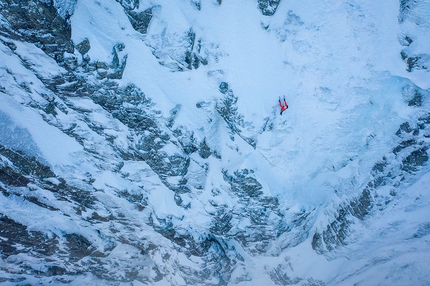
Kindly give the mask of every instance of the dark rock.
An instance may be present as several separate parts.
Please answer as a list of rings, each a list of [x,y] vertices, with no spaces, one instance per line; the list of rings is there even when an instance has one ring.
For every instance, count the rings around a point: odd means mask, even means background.
[[[407,63],[407,70],[408,72],[412,72],[414,70],[427,70],[430,66],[430,56],[426,54],[422,54],[424,55],[419,55],[408,57],[406,61]]]
[[[325,249],[323,240],[322,233],[318,232],[315,232],[312,238],[312,240],[311,245],[314,250],[319,254],[323,254]]]
[[[183,201],[180,195],[176,193],[174,196],[174,200],[176,204],[176,205],[181,206],[182,206]]]
[[[23,152],[11,150],[0,144],[0,154],[4,156],[10,160],[19,170],[23,175],[30,175],[37,176],[38,178],[42,178],[56,177],[49,167],[39,162],[36,158],[27,156]],[[9,172],[12,170],[5,170],[3,176],[8,175],[17,178],[13,173]],[[20,183],[24,183],[27,179],[22,178]]]
[[[222,82],[219,86],[219,91],[224,94],[226,94],[229,90],[229,86],[227,82]]]
[[[191,4],[198,10],[200,11],[201,9],[201,0],[191,0]]]
[[[241,198],[246,200],[253,197],[257,197],[262,195],[264,193],[261,191],[262,187],[261,184],[254,178],[252,177],[253,171],[248,169],[244,169],[239,171],[235,171],[233,176],[228,174],[227,171],[223,171],[223,176],[225,181],[229,182],[231,186],[231,190],[235,193]]]
[[[405,101],[408,105],[409,106],[419,107],[423,105],[424,101],[424,99],[428,96],[429,92],[430,91],[426,90],[420,88],[414,84],[410,83],[407,83],[402,89],[402,94]]]
[[[259,254],[267,252],[272,242],[279,236],[291,230],[284,222],[279,209],[279,203],[277,198],[263,195],[261,184],[253,177],[253,171],[246,169],[234,172],[233,176],[223,170],[224,178],[230,185],[232,193],[238,197],[238,205],[232,210],[225,209],[223,205],[220,206],[214,205],[218,210],[214,215],[211,226],[211,230],[220,235],[234,238],[237,241],[246,249],[253,254]],[[231,228],[230,221],[241,221],[246,220],[251,224],[245,228]],[[305,234],[304,236],[296,236],[284,244],[295,245],[307,238]],[[299,218],[295,222],[295,226],[306,224],[306,214],[301,221]]]
[[[413,131],[413,130],[410,126],[409,122],[405,122],[401,124],[400,127],[396,133],[396,135],[400,135],[403,132],[409,133]]]
[[[137,9],[139,8],[139,0],[115,0],[123,6],[126,11]]]
[[[99,221],[103,222],[107,222],[111,220],[109,219],[113,219],[113,217],[106,217],[100,216],[97,212],[93,212],[91,216],[91,220]]]
[[[18,187],[22,187],[27,185],[30,181],[30,180],[19,173],[15,172],[11,167],[5,166],[7,167],[0,167],[0,181],[6,185],[9,185]]]
[[[418,119],[419,121],[418,125],[420,129],[425,129],[428,124],[429,126],[430,122],[430,113],[427,113],[429,114],[423,116]]]
[[[4,259],[11,255],[18,253],[13,240],[18,239],[24,238],[29,236],[25,226],[22,225],[7,217],[0,214],[0,235],[3,239],[0,240],[0,249],[2,250],[0,253],[3,259]]]
[[[383,172],[385,167],[387,166],[387,162],[384,160],[381,162],[379,162],[375,163],[374,167],[372,169],[373,172],[376,173],[381,173]]]
[[[198,149],[195,137],[194,136],[194,132],[191,132],[187,130],[184,126],[179,126],[177,129],[173,130],[173,134],[178,140],[183,151],[188,155],[193,153],[197,151]]]
[[[400,144],[393,149],[393,153],[396,154],[400,152],[402,150],[406,148],[416,144],[417,143],[415,139],[411,138],[413,139],[410,139],[400,142]]]
[[[121,63],[120,64],[119,53],[123,51],[125,47],[125,45],[121,43],[117,44],[112,48],[112,54],[113,56],[111,64],[108,66],[112,69],[117,69],[119,68]]]
[[[233,142],[235,139],[235,134],[237,135],[255,149],[257,143],[254,138],[246,137],[241,133],[245,125],[244,119],[242,115],[237,112],[237,103],[238,99],[233,92],[229,87],[227,82],[222,82],[219,87],[219,91],[226,96],[216,102],[215,109],[225,121],[230,132],[230,138]]]
[[[186,64],[186,66],[189,70],[194,69],[192,68],[196,69],[201,65],[199,64],[207,65],[208,63],[207,59],[203,57],[200,55],[201,49],[201,39],[196,40],[196,33],[191,29],[190,29],[187,34],[188,41],[189,47],[185,52],[185,56],[184,60]]]
[[[76,45],[76,49],[78,50],[80,54],[84,55],[90,50],[91,46],[89,40],[87,38],[83,40],[83,41]]]
[[[126,11],[126,15],[127,15],[130,21],[130,22],[134,29],[142,34],[146,34],[151,21],[153,16],[153,13],[154,9],[159,9],[159,6],[154,6],[152,7],[140,12],[130,11]]]
[[[407,18],[410,11],[414,9],[417,5],[417,1],[415,0],[400,0],[400,9],[399,17],[398,18],[400,23],[401,23]]]
[[[409,48],[402,50],[400,54],[402,59],[404,60],[407,66],[406,71],[411,72],[415,70],[428,70],[430,67],[430,55],[428,54],[410,54],[411,52]]]
[[[405,46],[410,46],[413,42],[413,41],[409,36],[405,36],[403,39],[402,45]]]
[[[46,1],[34,0],[3,0],[2,14],[10,24],[13,31],[8,36],[13,39],[19,39],[36,44],[47,54],[59,62],[63,61],[64,52],[73,53],[74,48],[71,39],[71,27],[67,20],[62,18],[57,12],[53,4],[47,4]]]
[[[166,66],[174,71],[182,71],[196,69],[203,65],[208,65],[210,56],[216,61],[221,53],[219,51],[216,44],[204,45],[202,38],[201,39],[191,27],[190,29],[180,34],[175,33],[171,34],[164,32],[156,36],[150,42],[146,43],[151,47],[153,55],[159,60],[160,65]],[[164,44],[167,42],[171,43],[168,45]]]
[[[56,104],[53,102],[49,102],[45,108],[46,109],[44,109],[47,114],[52,114],[50,115],[56,116],[58,114],[56,110]]]
[[[427,53],[423,54],[419,53],[415,53],[416,49],[415,46],[415,42],[408,36],[406,36],[402,39],[400,39],[400,43],[408,48],[401,51],[401,57],[405,62],[407,66],[407,71],[411,72],[415,70],[428,70],[430,66],[430,55]],[[415,0],[401,0],[400,3],[399,15],[398,18],[400,24],[406,21],[410,22],[414,25],[418,26],[422,25],[422,17],[418,16],[417,13],[420,13],[420,2]]]
[[[258,7],[263,15],[267,16],[271,16],[275,13],[278,6],[281,0],[258,0]]]
[[[230,258],[226,254],[226,246],[215,237],[209,234],[201,234],[200,238],[197,240],[185,230],[180,230],[180,232],[172,228],[168,222],[165,228],[156,228],[158,232],[180,247],[183,252],[188,256],[193,255],[201,258],[204,262],[203,268],[197,269],[191,269],[186,266],[179,265],[182,275],[187,285],[194,285],[198,284],[209,285],[227,285],[227,281],[229,281],[232,269],[232,263]]]
[[[370,191],[366,188],[356,200],[352,200],[349,205],[349,212],[355,217],[361,220],[362,220],[366,217],[365,216],[369,214],[372,207],[372,197]]]
[[[67,273],[67,270],[65,268],[57,266],[53,265],[55,266],[49,266],[47,271],[46,274],[48,276],[56,276],[63,275]]]
[[[41,202],[38,198],[31,196],[25,196],[25,199],[30,202],[34,204],[47,209],[53,211],[57,211],[60,209],[51,206],[46,203]]]
[[[66,234],[65,237],[67,241],[66,244],[68,248],[69,252],[69,255],[72,260],[75,261],[79,260],[89,255],[94,251],[94,247],[92,247],[91,243],[84,237],[83,236],[78,234],[73,233],[71,234]]]
[[[414,233],[413,238],[421,238],[430,235],[430,223],[423,223],[419,225],[419,229]]]
[[[288,265],[281,265],[281,264],[274,268],[269,271],[269,275],[272,281],[277,285],[295,285],[299,283],[302,279],[298,278],[294,278],[289,277],[287,273]]]
[[[67,184],[64,180],[60,179],[61,183],[60,184],[57,188],[57,195],[60,200],[62,199],[65,200],[70,200],[76,202],[79,210],[85,210],[85,208],[91,208],[97,201],[97,200],[93,195],[91,192],[73,187]]]
[[[220,92],[226,96],[219,101],[218,101],[215,108],[216,110],[221,116],[227,124],[230,130],[230,138],[234,141],[234,134],[239,134],[240,132],[239,127],[243,120],[242,116],[238,114],[236,104],[238,99],[233,93],[231,89],[228,89],[228,84],[224,82],[220,84]]]
[[[427,152],[428,147],[426,146],[425,146],[417,150],[412,151],[406,158],[402,160],[402,170],[410,172],[411,171],[416,171],[418,166],[422,166],[428,161],[429,157],[428,153]]]
[[[227,206],[223,205],[224,206],[219,206],[217,209],[216,215],[214,216],[213,221],[210,228],[211,233],[215,234],[216,235],[225,236],[231,229],[233,227],[231,223],[233,216],[229,209],[228,210]]]
[[[14,51],[18,48],[17,47],[13,42],[9,42],[2,40],[3,43],[13,51]]]
[[[347,244],[346,240],[350,233],[349,226],[355,222],[351,217],[351,216],[364,221],[365,216],[369,214],[373,206],[372,199],[369,189],[365,188],[360,196],[352,200],[346,205],[341,205],[338,210],[338,214],[334,221],[327,225],[327,229],[320,233],[316,232],[313,237],[312,242],[312,247],[317,253],[322,254],[327,251],[331,251],[339,247]]]
[[[115,67],[113,72],[107,74],[107,78],[112,79],[121,79],[126,66],[126,62],[127,62],[128,55],[126,55],[121,59],[121,63],[117,66]]]
[[[147,201],[146,203],[147,198],[141,192],[137,193],[130,193],[129,191],[125,190],[121,191],[119,191],[118,194],[120,197],[124,198],[128,201],[132,203],[137,203],[142,204],[145,206],[147,205]]]
[[[417,91],[412,99],[408,101],[408,106],[418,106],[416,107],[422,106],[423,98],[422,94]]]
[[[24,187],[31,182],[36,184],[43,188],[53,192],[60,199],[70,199],[78,203],[82,207],[90,207],[97,201],[90,192],[78,189],[69,185],[62,179],[58,178],[54,172],[47,166],[41,163],[32,157],[29,157],[20,151],[14,151],[0,145],[0,154],[9,159],[14,165],[12,166],[0,168],[0,180],[7,185],[18,186]],[[25,199],[35,204],[50,210],[55,210],[57,209],[38,200],[37,198],[29,196]],[[50,178],[56,178],[61,182],[57,185],[52,184],[48,179]]]
[[[205,159],[209,158],[212,153],[209,147],[206,142],[206,138],[200,143],[199,147],[198,152],[200,156],[204,159]]]
[[[35,231],[28,231],[27,227],[0,213],[0,237],[4,238],[0,240],[0,256],[4,259],[11,255],[15,255],[21,253],[30,253],[34,252],[35,256],[50,256],[59,251],[58,246],[59,243],[56,237],[49,238],[41,232]],[[20,248],[17,246],[23,246]]]

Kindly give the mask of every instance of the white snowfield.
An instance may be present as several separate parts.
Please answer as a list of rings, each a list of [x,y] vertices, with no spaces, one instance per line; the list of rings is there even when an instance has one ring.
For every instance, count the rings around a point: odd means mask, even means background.
[[[430,54],[430,0],[417,1],[409,17],[399,22],[400,4],[398,0],[375,1],[337,0],[332,1],[282,0],[273,16],[262,16],[255,0],[213,1],[188,1],[140,0],[139,12],[158,4],[145,36],[134,30],[121,4],[113,0],[78,0],[74,1],[54,1],[57,9],[64,14],[71,10],[72,41],[76,44],[88,39],[91,45],[88,55],[92,61],[111,62],[113,46],[123,43],[127,62],[122,78],[114,80],[122,86],[132,83],[140,88],[160,112],[160,123],[170,117],[171,110],[179,106],[172,130],[182,126],[193,132],[197,142],[206,141],[211,150],[215,150],[221,158],[209,157],[206,161],[192,154],[189,172],[196,174],[190,182],[204,186],[181,196],[188,210],[175,204],[175,193],[167,187],[147,164],[141,161],[127,161],[119,173],[112,167],[120,161],[111,144],[83,123],[84,116],[96,125],[102,126],[115,137],[115,145],[126,149],[130,134],[125,126],[88,98],[72,97],[67,103],[87,112],[83,115],[74,110],[46,118],[29,102],[46,104],[46,95],[63,102],[35,76],[52,77],[66,72],[33,44],[14,41],[17,48],[13,53],[0,41],[0,129],[0,145],[30,154],[51,167],[54,172],[79,184],[89,172],[94,180],[92,191],[99,201],[100,216],[120,213],[141,224],[132,236],[158,241],[160,251],[151,253],[153,262],[164,265],[163,252],[173,255],[163,271],[170,274],[153,285],[186,285],[176,264],[198,269],[202,263],[199,258],[176,252],[173,243],[142,222],[148,217],[169,220],[197,238],[210,232],[212,201],[232,207],[238,202],[226,193],[229,187],[221,171],[254,170],[253,176],[261,184],[264,195],[277,197],[286,225],[296,213],[310,213],[307,238],[295,246],[283,247],[290,238],[281,235],[271,246],[271,253],[257,254],[248,252],[235,240],[225,239],[228,249],[234,248],[244,259],[233,271],[228,285],[275,285],[268,270],[281,266],[293,285],[430,285],[430,167],[428,162],[417,172],[395,186],[381,186],[377,191],[380,201],[387,199],[387,204],[373,210],[365,220],[352,224],[346,245],[326,254],[318,254],[312,247],[313,234],[324,230],[335,217],[339,205],[360,195],[372,178],[372,168],[385,157],[389,157],[399,140],[395,134],[403,122],[413,122],[430,112],[430,73],[428,69],[414,69],[410,71],[400,52],[406,48],[414,54]],[[100,249],[106,248],[106,242],[98,233],[108,232],[108,224],[89,225],[77,215],[52,217],[50,211],[21,201],[18,197],[0,195],[0,212],[33,229],[59,235],[73,231],[84,236]],[[194,32],[208,63],[195,69],[174,70],[185,36],[190,30]],[[218,90],[221,82],[227,82],[237,100],[237,112],[243,119],[239,134],[231,134],[228,125],[214,109],[225,96]],[[132,209],[127,201],[116,197],[116,189],[135,193],[142,188],[146,191],[148,207],[142,213]],[[109,255],[117,262],[117,269],[125,267],[136,248],[120,243]],[[425,90],[421,106],[410,106],[405,92],[410,87]],[[76,129],[86,136],[85,146],[61,131],[77,123]],[[69,285],[104,284],[97,277],[78,276]],[[277,98],[285,97],[290,107],[281,116]],[[54,206],[65,213],[74,211],[65,202],[57,201]],[[233,221],[236,230],[247,229],[249,221]],[[164,147],[169,154],[179,151],[174,143]],[[207,175],[199,179],[201,167],[206,162],[208,167]],[[39,197],[49,200],[51,195],[39,188]],[[408,48],[404,44],[405,35],[414,40]],[[98,155],[90,159],[86,151],[95,149]],[[243,138],[252,138],[257,143],[253,147]],[[169,177],[169,184],[175,184],[181,178]],[[142,261],[141,269],[155,276]],[[221,196],[212,196],[213,189],[221,190]],[[75,51],[78,62],[83,62],[82,55]],[[32,69],[25,68],[22,59],[30,63]],[[0,269],[9,263],[0,259]],[[38,283],[37,278],[28,278],[30,282]],[[123,227],[120,232],[133,232]],[[144,285],[137,280],[131,285]],[[32,82],[25,90],[23,84]],[[200,3],[200,10],[192,3]]]

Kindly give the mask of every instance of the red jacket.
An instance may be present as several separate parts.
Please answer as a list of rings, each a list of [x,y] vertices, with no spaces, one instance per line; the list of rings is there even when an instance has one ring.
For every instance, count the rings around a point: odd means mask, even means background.
[[[281,110],[284,111],[287,109],[288,109],[288,105],[284,99],[284,101],[285,105],[283,105],[280,101],[279,103]]]

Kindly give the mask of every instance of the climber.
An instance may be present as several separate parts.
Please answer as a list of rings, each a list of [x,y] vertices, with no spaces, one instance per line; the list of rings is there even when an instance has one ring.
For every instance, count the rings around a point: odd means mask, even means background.
[[[280,114],[281,116],[283,112],[289,107],[286,101],[285,97],[284,95],[284,99],[282,104],[280,97],[279,99],[279,103],[281,110]]]

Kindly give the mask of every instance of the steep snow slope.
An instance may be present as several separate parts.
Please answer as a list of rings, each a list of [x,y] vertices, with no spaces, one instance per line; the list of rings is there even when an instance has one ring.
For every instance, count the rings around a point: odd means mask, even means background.
[[[191,5],[181,3],[173,4],[156,11],[144,41],[157,49],[160,41],[171,41],[173,45],[181,42],[191,28],[203,42],[216,43],[221,54],[217,60],[209,58],[209,65],[184,73],[172,73],[167,69],[161,70],[141,38],[132,28],[118,3],[113,2],[103,5],[99,3],[78,3],[72,19],[72,39],[77,43],[88,37],[92,46],[88,54],[92,60],[109,61],[112,48],[116,43],[124,43],[128,62],[122,81],[136,83],[148,97],[158,99],[159,108],[166,115],[177,104],[182,105],[174,126],[186,126],[193,130],[207,129],[205,112],[195,107],[198,102],[220,97],[217,87],[222,81],[229,82],[237,99],[237,112],[243,116],[244,133],[251,137],[258,137],[256,150],[243,151],[260,160],[267,159],[268,167],[278,178],[270,190],[273,195],[287,192],[296,191],[295,199],[303,193],[304,203],[309,201],[309,197],[322,195],[321,202],[327,192],[308,187],[312,180],[308,174],[320,174],[337,170],[359,152],[370,153],[368,157],[379,160],[372,151],[376,150],[380,154],[390,149],[389,140],[400,124],[407,119],[412,109],[404,105],[401,92],[402,85],[395,83],[397,74],[406,70],[399,56],[401,48],[396,30],[386,28],[396,24],[398,13],[398,3],[394,1],[390,5],[362,7],[340,1],[336,4],[317,6],[304,12],[299,16],[293,14],[289,3],[282,5],[272,20],[265,19],[255,7],[255,3],[243,1],[223,5],[203,4],[200,11]],[[282,44],[277,38],[284,28],[284,18],[289,23],[293,17],[299,23],[293,29],[291,40]],[[285,94],[292,107],[284,118],[277,116],[277,98]],[[233,162],[238,166],[247,165],[246,154]],[[274,124],[270,133],[262,131],[263,125]],[[229,144],[215,142],[213,148],[217,149]],[[374,141],[372,150],[365,150],[369,140]],[[336,13],[336,21],[330,20],[331,13]],[[222,73],[213,79],[207,75]],[[270,33],[261,28],[268,24]],[[364,24],[360,20],[364,17],[369,18]],[[92,20],[91,25],[86,24],[88,18]],[[242,143],[232,142],[233,147]],[[181,114],[193,114],[192,118]],[[176,50],[167,45],[166,49]]]
[[[1,1],[0,60],[0,168],[1,242],[0,281],[7,283],[135,284],[170,285],[325,285],[376,284],[415,285],[428,280],[429,227],[428,156],[430,129],[429,98],[429,62],[430,1],[393,1],[374,3],[358,1],[174,1],[69,1],[28,1],[15,6],[13,1]],[[291,107],[280,116],[278,98],[285,96]],[[27,15],[27,27],[16,20]]]

